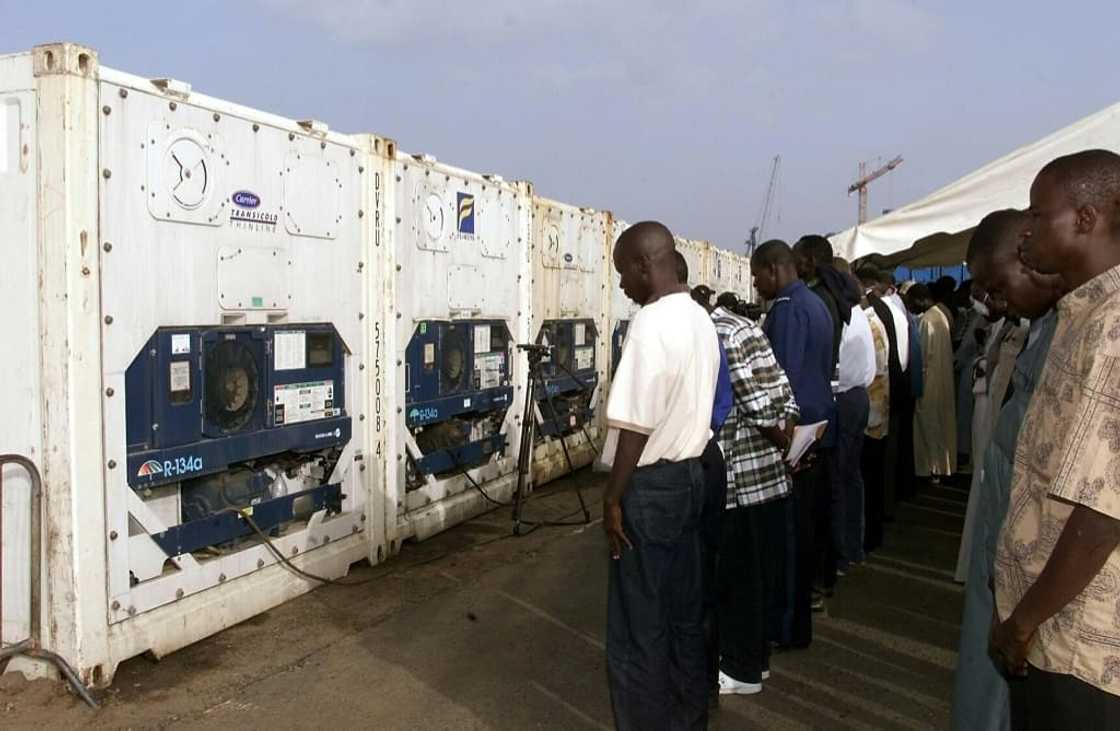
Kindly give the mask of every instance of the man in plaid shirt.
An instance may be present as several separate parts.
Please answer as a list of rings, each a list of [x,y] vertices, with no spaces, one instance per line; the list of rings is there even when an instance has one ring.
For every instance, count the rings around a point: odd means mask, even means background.
[[[710,315],[726,352],[735,405],[718,436],[726,460],[728,480],[726,511],[723,518],[719,573],[720,694],[748,694],[760,692],[762,680],[769,676],[769,645],[766,629],[767,606],[785,593],[778,584],[783,583],[775,568],[783,562],[767,554],[784,551],[784,505],[792,486],[790,471],[784,460],[792,432],[800,413],[789,382],[760,326],[732,311],[735,295],[723,294]]]

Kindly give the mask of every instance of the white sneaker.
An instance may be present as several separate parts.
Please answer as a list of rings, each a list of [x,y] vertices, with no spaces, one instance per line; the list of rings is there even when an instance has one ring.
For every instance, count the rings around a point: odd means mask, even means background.
[[[762,683],[746,683],[735,680],[720,670],[718,681],[720,695],[749,695],[756,694],[762,691]]]
[[[769,680],[771,676],[771,673],[769,669],[768,669],[761,672],[761,679],[764,680]]]

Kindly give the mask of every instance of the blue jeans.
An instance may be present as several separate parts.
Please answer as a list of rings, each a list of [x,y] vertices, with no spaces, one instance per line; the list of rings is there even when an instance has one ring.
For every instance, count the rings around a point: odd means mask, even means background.
[[[719,595],[717,589],[717,570],[723,536],[722,526],[724,517],[727,492],[727,476],[725,459],[718,445],[717,439],[712,438],[700,459],[703,472],[705,487],[699,529],[702,562],[703,622],[708,672],[708,687],[714,690],[718,688],[718,675],[720,659],[719,619],[718,615]]]
[[[704,496],[704,482],[700,459],[675,463],[663,462],[637,469],[622,499],[624,529],[633,546],[617,560],[611,560],[608,586],[607,670],[616,727],[621,731],[655,731],[659,729],[702,729],[706,728],[708,690],[704,636],[701,552],[699,526]]]

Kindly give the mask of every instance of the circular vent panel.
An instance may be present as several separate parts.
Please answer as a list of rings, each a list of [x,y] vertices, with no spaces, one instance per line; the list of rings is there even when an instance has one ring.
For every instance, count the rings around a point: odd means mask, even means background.
[[[563,338],[556,345],[555,351],[556,355],[556,361],[562,369],[572,370],[573,366],[572,359],[573,352],[571,343],[567,338]]]
[[[176,140],[169,145],[164,165],[164,176],[169,196],[181,207],[189,210],[197,208],[205,202],[209,188],[208,154],[201,144],[193,139],[184,137]]]
[[[441,344],[441,371],[444,393],[459,390],[463,387],[466,374],[466,344],[464,340],[465,335],[460,329],[453,327],[448,329]]]
[[[250,349],[237,341],[227,340],[210,349],[206,357],[205,373],[206,385],[206,398],[205,411],[207,420],[216,425],[225,433],[240,431],[249,421],[255,410],[259,396],[259,376],[255,360]]]

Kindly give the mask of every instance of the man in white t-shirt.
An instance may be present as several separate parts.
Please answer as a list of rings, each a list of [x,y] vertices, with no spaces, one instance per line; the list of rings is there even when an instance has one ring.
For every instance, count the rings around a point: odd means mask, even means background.
[[[604,496],[604,526],[612,558],[608,594],[607,665],[614,717],[617,729],[703,728],[706,724],[708,689],[702,621],[701,560],[698,526],[703,503],[704,481],[699,458],[712,436],[710,422],[720,362],[717,334],[707,312],[694,302],[677,277],[672,233],[659,222],[642,222],[624,231],[614,250],[614,264],[621,277],[621,289],[643,308],[632,319],[607,402],[608,435],[602,460],[612,468]]]

